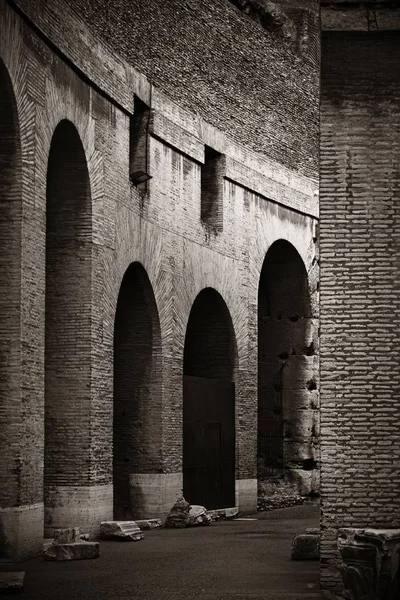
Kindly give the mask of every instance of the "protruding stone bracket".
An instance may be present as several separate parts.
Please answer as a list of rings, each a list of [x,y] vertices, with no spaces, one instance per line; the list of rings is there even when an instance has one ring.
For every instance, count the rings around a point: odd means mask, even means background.
[[[397,600],[400,596],[400,529],[355,529],[348,528],[338,530],[338,546],[343,562],[341,570],[342,577],[345,588],[349,593],[352,600]]]

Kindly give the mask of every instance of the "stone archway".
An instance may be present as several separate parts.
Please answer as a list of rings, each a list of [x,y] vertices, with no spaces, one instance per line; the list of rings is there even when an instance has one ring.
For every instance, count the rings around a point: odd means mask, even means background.
[[[44,472],[45,532],[48,536],[54,528],[74,525],[84,527],[86,522],[85,511],[86,489],[91,480],[90,420],[91,416],[91,308],[92,248],[91,194],[87,164],[83,146],[75,126],[70,121],[62,120],[54,131],[49,154],[47,178],[46,251],[46,315],[45,338],[45,449]]]
[[[162,411],[162,352],[159,316],[152,287],[145,269],[138,263],[132,263],[125,273],[120,288],[116,311],[114,334],[114,419],[113,432],[114,446],[113,461],[114,483],[114,518],[119,519],[146,518],[150,516],[158,516],[162,510],[159,495],[160,489],[157,474],[162,473]]]
[[[0,414],[0,507],[6,511],[0,511],[0,558],[10,558],[16,553],[17,539],[16,527],[13,523],[13,511],[6,510],[19,506],[21,494],[20,467],[20,435],[19,430],[21,419],[20,315],[21,293],[21,227],[22,167],[20,133],[16,101],[10,76],[2,60],[0,59],[0,252]]]
[[[231,317],[223,298],[213,288],[205,288],[197,297],[190,312],[185,341],[183,375],[184,384],[183,393],[183,496],[192,504],[200,504],[209,509],[230,507],[235,505],[235,389],[234,385],[237,365],[237,347]]]
[[[294,246],[283,240],[277,240],[270,248],[265,258],[260,277],[258,298],[258,481],[284,488],[292,493],[305,495],[315,493],[317,482],[315,476],[318,466],[318,422],[317,413],[318,403],[316,393],[317,386],[315,357],[316,344],[312,320],[307,274],[303,261]]]

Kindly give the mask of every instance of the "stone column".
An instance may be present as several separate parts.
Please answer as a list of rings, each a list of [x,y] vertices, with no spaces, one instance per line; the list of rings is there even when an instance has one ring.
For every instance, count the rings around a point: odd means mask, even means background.
[[[357,529],[348,528],[338,530],[338,546],[343,562],[341,571],[344,587],[349,592],[351,600],[397,600],[400,596],[400,529]]]

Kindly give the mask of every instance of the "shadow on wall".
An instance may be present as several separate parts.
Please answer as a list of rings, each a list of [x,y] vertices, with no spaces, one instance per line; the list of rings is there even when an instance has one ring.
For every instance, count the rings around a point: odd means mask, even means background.
[[[308,496],[319,495],[319,464],[318,460],[319,444],[317,373],[317,329],[311,313],[307,274],[302,260],[296,249],[288,242],[280,239],[271,246],[265,258],[261,273],[258,296],[258,476],[260,491],[267,495],[275,494]]]
[[[184,497],[192,504],[200,504],[208,509],[227,508],[235,505],[235,380],[237,365],[237,347],[232,321],[227,307],[220,294],[210,288],[205,288],[197,297],[192,307],[187,328],[184,352],[183,423],[183,479]]]
[[[146,505],[149,500],[138,485],[132,484],[132,476],[162,473],[161,457],[162,361],[161,335],[158,311],[152,287],[145,269],[138,263],[132,263],[127,270],[122,281],[117,304],[114,333],[114,424],[113,428],[114,442],[113,462],[114,484],[114,519],[135,519],[148,518],[154,509]]]

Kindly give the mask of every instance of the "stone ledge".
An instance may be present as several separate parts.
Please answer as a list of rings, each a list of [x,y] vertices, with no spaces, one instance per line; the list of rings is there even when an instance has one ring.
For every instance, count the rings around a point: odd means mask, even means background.
[[[231,519],[235,517],[239,514],[239,510],[238,507],[232,507],[228,508],[208,510],[207,509],[207,513],[211,518],[212,520]]]

